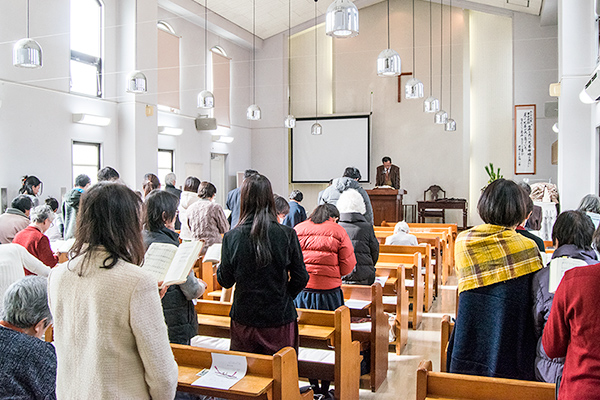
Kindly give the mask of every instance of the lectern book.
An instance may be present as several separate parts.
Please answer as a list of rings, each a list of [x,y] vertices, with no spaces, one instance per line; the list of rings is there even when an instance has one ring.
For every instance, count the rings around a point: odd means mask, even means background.
[[[163,281],[163,286],[168,285],[180,284],[185,282],[190,271],[198,258],[203,246],[203,241],[183,242],[179,247],[171,244],[159,243],[152,243],[146,252],[142,268],[146,271],[156,276],[158,282]]]

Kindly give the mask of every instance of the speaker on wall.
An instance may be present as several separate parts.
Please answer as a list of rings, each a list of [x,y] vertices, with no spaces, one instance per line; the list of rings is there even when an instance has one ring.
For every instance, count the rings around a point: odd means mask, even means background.
[[[198,131],[209,130],[216,130],[217,128],[217,123],[215,118],[211,118],[200,116],[195,119],[195,124],[196,128]]]

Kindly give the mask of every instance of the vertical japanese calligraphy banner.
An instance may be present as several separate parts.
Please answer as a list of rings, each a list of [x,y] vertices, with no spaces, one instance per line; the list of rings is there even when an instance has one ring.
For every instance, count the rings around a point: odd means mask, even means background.
[[[514,144],[515,148],[514,153],[514,174],[536,174],[536,105],[515,105],[515,133]]]

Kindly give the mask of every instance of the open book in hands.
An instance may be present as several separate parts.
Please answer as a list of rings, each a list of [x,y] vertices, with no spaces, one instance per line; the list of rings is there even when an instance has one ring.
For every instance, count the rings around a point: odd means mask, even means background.
[[[564,257],[560,257],[552,260],[549,265],[550,270],[549,273],[549,292],[554,294],[558,287],[566,271],[576,267],[579,267],[588,265],[585,261],[577,259]]]
[[[155,275],[158,282],[163,281],[163,287],[166,286],[184,283],[192,268],[199,256],[204,243],[203,241],[182,242],[179,247],[171,244],[161,243],[152,243],[146,252],[142,267],[145,271]]]

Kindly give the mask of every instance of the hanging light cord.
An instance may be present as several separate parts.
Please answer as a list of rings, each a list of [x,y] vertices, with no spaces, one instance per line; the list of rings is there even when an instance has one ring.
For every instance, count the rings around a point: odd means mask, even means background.
[[[413,58],[412,62],[413,66],[413,78],[416,74],[415,73],[415,1],[413,0],[412,3],[412,13],[413,11],[412,20],[412,31],[413,51]]]
[[[449,21],[450,37],[450,41],[449,45],[450,47],[449,51],[450,69],[450,77],[449,81],[450,87],[450,96],[449,109],[450,113],[449,116],[453,115],[452,114],[452,0],[450,0]]]
[[[291,115],[291,53],[292,49],[291,40],[291,0],[289,0],[288,19],[288,115]]]
[[[205,34],[204,41],[205,46],[204,51],[205,71],[205,83],[204,81],[205,90],[208,90],[208,75],[207,68],[208,70],[207,59],[207,50],[208,52],[207,45],[207,0],[205,0],[205,6],[204,4],[205,12]]]
[[[315,122],[319,121],[318,120],[318,86],[317,82],[318,78],[318,50],[317,43],[318,45],[317,36],[317,4],[318,0],[315,0],[314,28],[315,30]]]
[[[388,47],[386,48],[390,49],[391,48],[390,43],[390,31],[389,14],[389,0],[387,0],[387,29],[388,43]]]
[[[429,2],[429,19],[430,37],[429,35],[430,41],[430,68],[429,73],[430,71],[430,98],[432,95],[432,15],[431,0]]]
[[[255,30],[255,0],[253,0],[253,61],[252,65],[253,73],[253,104],[256,104],[255,89],[255,39],[256,35]]]
[[[26,36],[27,38],[31,37],[29,35],[29,0],[27,0],[26,7],[27,20],[26,21]]]
[[[440,109],[442,109],[443,89],[443,3],[444,2],[440,1]]]

